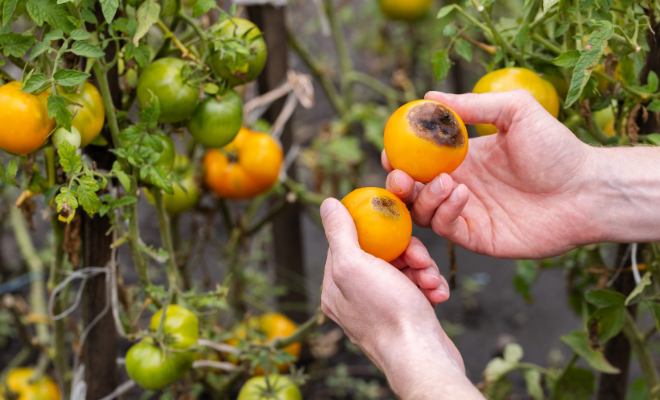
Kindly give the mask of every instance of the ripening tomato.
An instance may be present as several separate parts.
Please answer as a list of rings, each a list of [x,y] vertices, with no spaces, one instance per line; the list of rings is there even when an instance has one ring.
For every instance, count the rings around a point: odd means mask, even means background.
[[[52,143],[55,147],[59,149],[61,143],[66,141],[77,149],[81,147],[81,135],[77,128],[72,125],[71,127],[71,131],[68,131],[63,127],[58,128],[54,133],[52,137]]]
[[[283,153],[278,143],[268,134],[255,132],[242,127],[235,139],[221,150],[212,149],[207,152],[204,161],[205,174],[204,180],[209,189],[218,195],[230,199],[248,199],[256,196],[268,190],[277,182],[283,158]],[[236,161],[231,161],[225,153],[236,154]]]
[[[299,389],[288,377],[280,375],[269,375],[269,381],[267,385],[265,377],[254,377],[248,380],[241,389],[238,396],[238,400],[265,400],[269,399],[274,400],[303,400],[302,395]]]
[[[523,68],[505,68],[488,73],[479,80],[473,89],[473,93],[479,93],[504,92],[519,89],[523,89],[529,92],[553,117],[557,118],[559,111],[559,100],[557,92],[551,83],[543,79],[531,70]],[[481,136],[493,134],[497,133],[497,128],[490,124],[479,124],[475,126],[477,131]]]
[[[174,343],[169,344],[170,347],[182,350],[189,348],[197,342],[199,335],[199,323],[197,317],[189,310],[181,306],[173,304],[167,307],[163,328],[163,332],[174,339]],[[151,317],[150,330],[157,331],[159,327],[162,315],[162,308]]]
[[[380,8],[384,15],[391,19],[396,20],[412,21],[424,17],[428,12],[434,0],[379,0]]]
[[[229,39],[234,38],[250,49],[250,55],[237,54],[235,58],[222,58],[222,53],[218,51],[211,54],[210,63],[213,70],[218,76],[226,80],[233,87],[253,81],[261,72],[265,65],[267,57],[267,52],[266,45],[261,32],[251,21],[241,18],[232,18],[231,20],[227,19],[220,24],[218,34],[221,39]]]
[[[126,369],[129,376],[140,386],[145,389],[156,390],[162,389],[176,382],[184,376],[190,369],[195,359],[195,351],[178,351],[170,350],[166,352],[154,343],[153,339],[148,337],[142,340],[130,348],[126,356]]]
[[[163,146],[163,150],[159,158],[155,164],[155,166],[163,166],[165,169],[170,170],[174,167],[174,163],[176,154],[175,146],[173,141],[169,135],[161,134],[155,135],[161,142]]]
[[[430,100],[417,100],[400,107],[389,119],[385,127],[384,140],[385,151],[392,166],[407,173],[415,180],[426,184],[442,173],[452,173],[457,169],[466,157],[468,150],[468,136],[466,128],[460,117],[448,107],[438,102]]]
[[[184,60],[173,58],[162,58],[153,62],[142,71],[138,79],[137,94],[139,104],[143,107],[152,100],[150,91],[158,98],[160,105],[160,112],[159,123],[174,123],[186,120],[194,113],[199,103],[200,91],[198,86],[191,82],[190,77],[186,75]]]
[[[194,178],[194,169],[187,169],[186,171],[176,174],[183,174],[183,179],[173,183],[173,194],[163,194],[163,201],[165,209],[170,215],[178,215],[195,207],[199,201],[200,197],[198,186]],[[152,195],[147,189],[145,192],[147,199],[151,204],[155,204],[155,200]]]
[[[353,191],[343,198],[341,202],[347,209],[355,223],[360,246],[365,252],[390,263],[403,253],[409,244],[412,232],[412,222],[410,213],[404,203],[397,197],[386,189],[378,188],[361,188]]]
[[[613,112],[613,108],[610,106],[598,111],[593,112],[592,116],[594,121],[608,137],[612,137],[616,135],[615,122],[615,117]]]
[[[252,317],[247,322],[242,322],[235,327],[232,331],[235,337],[226,341],[227,344],[234,346],[239,346],[239,339],[248,339],[257,342],[261,341],[248,336],[248,332],[256,332],[265,335],[268,343],[277,338],[289,336],[295,332],[297,328],[296,324],[284,315],[277,313],[266,313],[265,315]],[[284,351],[296,358],[300,355],[301,343],[294,343],[283,349]],[[290,368],[286,362],[275,366],[280,372],[285,372]],[[264,371],[259,367],[255,369],[255,375],[263,375]],[[228,358],[230,362],[238,362],[235,356],[229,355]]]
[[[0,87],[0,149],[13,154],[24,156],[37,150],[47,142],[48,136],[55,127],[55,119],[48,119],[47,100],[48,94],[44,92],[39,95],[28,94],[21,91],[22,83],[14,80]]]
[[[210,97],[203,101],[197,109],[189,121],[187,126],[190,133],[196,141],[208,147],[215,148],[222,147],[228,144],[235,138],[242,126],[243,114],[243,106],[241,97],[234,90],[228,90],[224,95],[215,97]]]
[[[79,94],[76,92],[68,93],[66,88],[58,87],[58,94],[66,98],[76,104],[69,104],[67,107],[74,117],[71,123],[80,133],[81,139],[80,147],[84,147],[91,143],[101,132],[104,124],[105,116],[105,110],[102,98],[97,88],[89,82],[84,82],[83,89]]]
[[[51,378],[46,375],[42,375],[39,379],[32,383],[28,383],[35,369],[31,368],[13,368],[8,374],[6,380],[7,389],[12,392],[18,394],[18,400],[60,400],[61,394],[57,385]],[[4,385],[0,385],[0,397],[1,399]]]

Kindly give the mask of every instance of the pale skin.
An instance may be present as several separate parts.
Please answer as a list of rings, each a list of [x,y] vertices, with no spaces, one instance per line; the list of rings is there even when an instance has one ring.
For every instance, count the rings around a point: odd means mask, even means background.
[[[384,151],[382,157],[383,168],[390,171],[385,187],[410,205],[414,224],[425,227],[471,251],[501,258],[542,258],[561,254],[578,246],[606,241],[627,242],[660,241],[660,214],[656,211],[660,200],[660,148],[595,148],[582,143],[562,124],[550,115],[524,90],[505,93],[453,95],[430,91],[425,98],[448,105],[468,124],[493,123],[499,134],[470,140],[468,156],[460,167],[450,175],[442,174],[427,184],[416,182],[403,171],[393,170]],[[327,199],[320,208],[329,247],[323,284],[322,307],[325,314],[339,324],[353,343],[360,347],[386,375],[393,390],[403,399],[484,399],[466,377],[461,355],[438,323],[433,307],[449,298],[449,287],[421,242],[414,237],[402,256],[390,264],[365,253],[359,247],[355,225],[345,208],[335,199]]]

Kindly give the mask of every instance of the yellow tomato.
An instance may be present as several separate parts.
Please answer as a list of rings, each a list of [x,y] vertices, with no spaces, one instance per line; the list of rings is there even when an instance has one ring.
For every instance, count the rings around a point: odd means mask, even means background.
[[[384,15],[394,20],[414,21],[421,18],[427,14],[434,0],[379,0],[380,7]]]
[[[61,396],[58,386],[49,376],[43,375],[33,383],[28,383],[34,371],[34,368],[16,368],[11,370],[7,376],[6,383],[7,387],[10,391],[15,393],[19,396],[17,400],[60,400]]]

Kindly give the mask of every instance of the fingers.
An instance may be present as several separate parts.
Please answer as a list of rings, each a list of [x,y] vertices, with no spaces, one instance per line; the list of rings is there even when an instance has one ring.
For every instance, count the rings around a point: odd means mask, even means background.
[[[384,149],[381,154],[381,162],[384,169],[389,172],[392,172],[394,168],[392,166],[390,163],[386,153]]]
[[[333,198],[328,198],[322,204],[320,210],[321,216],[327,239],[329,243],[331,252],[336,256],[355,250],[360,250],[356,228],[352,218],[344,206],[337,200]]]
[[[438,208],[450,195],[457,184],[450,175],[443,173],[424,187],[417,195],[411,211],[411,215],[415,224],[421,227],[429,227],[432,219]]]
[[[393,170],[388,176],[386,180],[386,188],[402,200],[405,204],[410,204],[414,202],[417,195],[425,186],[421,183],[417,182],[407,174],[400,170]]]
[[[415,285],[419,287],[428,299],[433,303],[445,302],[449,297],[449,291],[447,281],[439,272],[437,265],[431,258],[426,248],[419,239],[412,237],[408,247],[400,257],[391,264],[400,269]]]
[[[510,92],[476,94],[472,93],[459,95],[436,92],[429,92],[425,95],[425,99],[437,101],[446,105],[455,111],[466,124],[494,124],[501,132],[508,130],[516,113],[521,110],[522,106],[531,104],[535,102],[538,104],[528,92],[524,90],[515,90]]]
[[[453,190],[447,199],[442,202],[436,211],[432,219],[431,224],[433,229],[437,234],[455,242],[460,245],[465,246],[469,239],[469,232],[466,220],[460,216],[467,203],[469,198],[469,191],[466,185],[460,184]]]

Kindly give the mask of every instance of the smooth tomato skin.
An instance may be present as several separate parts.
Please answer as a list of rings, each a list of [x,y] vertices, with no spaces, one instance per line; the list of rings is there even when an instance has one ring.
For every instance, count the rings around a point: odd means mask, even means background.
[[[258,400],[262,399],[281,400],[302,400],[303,398],[299,389],[288,377],[280,375],[269,375],[269,383],[273,392],[269,396],[266,392],[268,387],[264,376],[250,378],[241,389],[238,396],[238,400]]]
[[[48,136],[54,128],[56,121],[48,118],[47,102],[48,94],[44,92],[37,96],[21,92],[22,84],[18,81],[12,81],[0,87],[0,149],[13,154],[24,156],[37,150],[47,142]]]
[[[384,140],[385,151],[392,166],[407,173],[418,182],[427,183],[443,172],[450,174],[458,168],[467,155],[469,143],[467,131],[461,119],[454,111],[440,103],[430,100],[417,100],[400,107],[389,119],[385,127]],[[445,135],[441,129],[431,134],[427,131],[419,132],[416,126],[421,123],[428,127],[429,123],[439,127],[441,123],[438,117],[447,113],[451,113],[451,118],[454,128],[452,136]],[[425,108],[429,110],[443,111],[439,114],[433,113],[429,119],[429,114],[420,113],[418,110]]]
[[[216,148],[222,147],[228,144],[235,138],[242,126],[243,114],[243,106],[241,97],[234,90],[229,90],[223,97],[210,97],[204,100],[195,112],[189,121],[187,126],[189,131],[195,140],[207,147]]]
[[[602,129],[606,136],[611,137],[616,136],[615,122],[615,118],[612,107],[610,106],[606,108],[592,113],[593,119],[598,126]]]
[[[413,21],[423,17],[427,14],[434,0],[379,0],[380,8],[384,15],[393,20]]]
[[[473,93],[479,93],[504,92],[519,89],[523,89],[529,92],[553,117],[557,118],[559,111],[559,98],[556,90],[552,84],[545,80],[529,69],[521,68],[505,68],[488,73],[479,80],[473,89]],[[498,128],[490,124],[477,124],[476,129],[481,136],[495,134]]]
[[[565,100],[569,89],[569,85],[565,78],[557,76],[549,75],[544,75],[543,79],[551,83],[555,89],[560,99]]]
[[[249,57],[241,56],[238,57],[236,64],[244,63],[248,64],[247,72],[237,71],[233,73],[227,64],[234,61],[221,59],[221,53],[216,51],[210,55],[210,64],[214,72],[223,79],[227,80],[232,87],[238,86],[253,81],[260,74],[264,67],[267,59],[267,50],[265,42],[261,35],[261,31],[250,21],[242,18],[232,18],[233,22],[226,19],[220,26],[220,35],[225,38],[230,38],[234,37],[239,38],[249,31],[246,37],[249,47],[255,51]]]
[[[199,190],[193,175],[193,171],[191,170],[185,172],[184,179],[173,184],[173,194],[163,194],[163,201],[165,209],[170,215],[177,215],[187,211],[195,207],[199,201],[200,197]],[[145,192],[147,199],[152,205],[155,204],[155,200],[150,192],[147,189]]]
[[[61,143],[65,141],[72,145],[77,149],[81,147],[81,135],[79,131],[76,127],[72,125],[71,127],[71,131],[68,131],[63,127],[58,128],[52,135],[52,142],[55,147],[59,149]]]
[[[175,339],[175,343],[170,344],[170,347],[182,350],[189,348],[197,342],[199,335],[199,322],[197,318],[192,312],[185,308],[178,305],[172,304],[167,307],[163,329],[164,333]],[[162,315],[162,308],[151,317],[150,330],[157,331],[159,326]]]
[[[191,367],[195,359],[195,352],[191,351],[180,352],[172,351],[167,352],[165,358],[163,351],[149,338],[145,338],[130,348],[126,356],[126,369],[129,376],[140,386],[145,389],[155,390],[159,390],[176,382],[184,376]]]
[[[358,235],[359,244],[363,251],[387,262],[391,262],[400,256],[408,246],[412,233],[412,222],[410,214],[405,204],[397,197],[386,189],[378,188],[361,188],[355,190],[342,199],[342,203],[347,209],[355,223]]]
[[[67,107],[72,114],[75,115],[72,121],[72,125],[80,131],[81,139],[80,147],[84,147],[88,145],[100,134],[104,125],[105,117],[105,110],[102,98],[97,88],[89,82],[85,82],[82,90],[80,94],[75,92],[71,93],[67,93],[63,88],[58,87],[58,94],[59,94],[77,104],[69,104]]]
[[[237,152],[238,158],[237,162],[230,162],[226,155],[221,151],[214,149],[208,151],[204,160],[205,173],[204,178],[205,183],[210,190],[220,196],[229,199],[247,199],[252,198],[270,189],[278,180],[283,157],[282,151],[278,143],[268,134],[255,132],[242,127],[237,136],[229,145],[225,146],[224,150],[230,152]]]
[[[174,123],[183,121],[191,117],[199,103],[200,89],[184,79],[183,70],[185,64],[184,60],[173,58],[163,58],[155,61],[145,68],[138,78],[137,95],[140,106],[144,107],[151,99],[150,89],[159,100],[161,113],[158,122],[165,123]]]
[[[170,170],[174,167],[174,163],[176,154],[175,146],[173,141],[169,135],[155,135],[160,139],[163,146],[163,150],[159,158],[155,164],[157,166],[163,166],[165,169]]]
[[[244,321],[235,326],[232,331],[236,337],[226,341],[227,344],[234,346],[239,346],[239,339],[246,339],[248,328],[249,325],[250,332],[259,332],[265,335],[268,343],[277,338],[289,336],[295,332],[297,328],[296,324],[284,315],[277,313],[267,313],[260,316],[251,317],[247,322]],[[284,348],[284,351],[297,358],[300,354],[301,348],[301,343],[294,343]],[[276,365],[276,368],[283,373],[289,370],[289,365],[285,363]],[[258,367],[253,374],[257,375],[264,375],[264,370]],[[229,355],[228,360],[232,362],[237,362],[236,357]]]
[[[18,400],[61,400],[61,394],[57,385],[49,376],[45,375],[30,385],[29,381],[34,371],[34,368],[16,368],[11,370],[7,376],[6,381],[7,388],[12,392],[18,394]],[[2,396],[2,388],[0,385],[0,399]]]

